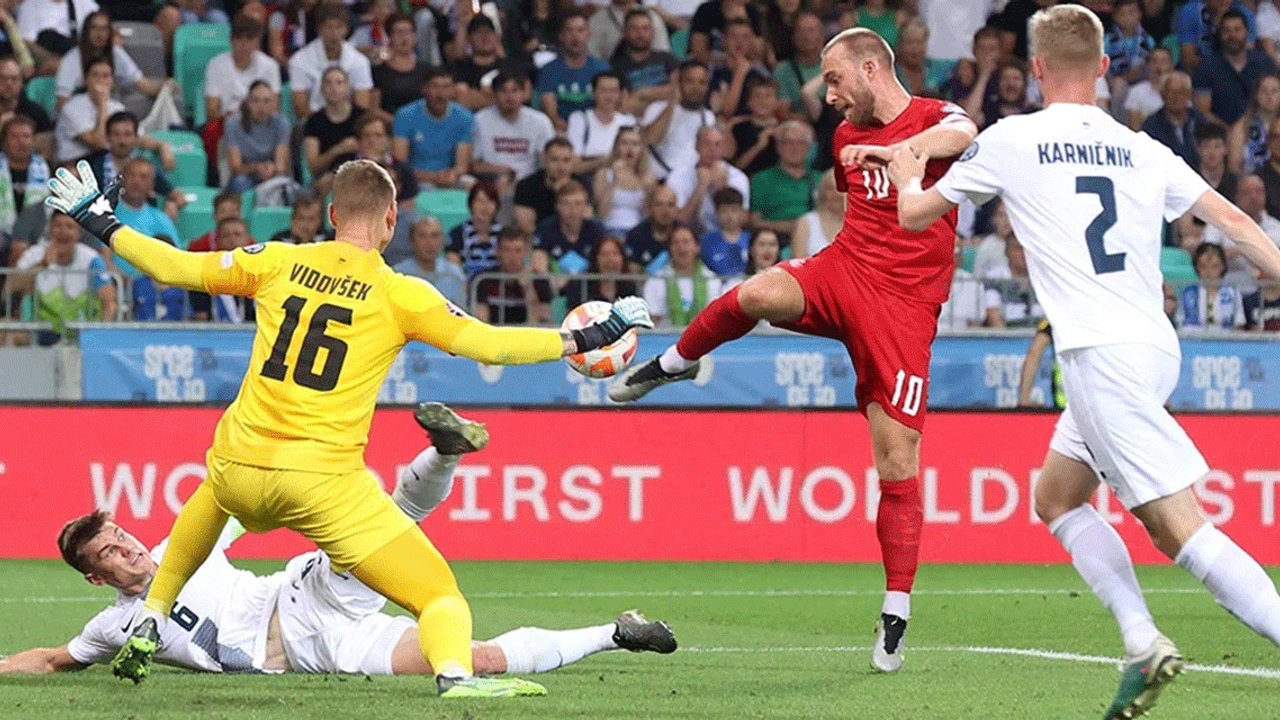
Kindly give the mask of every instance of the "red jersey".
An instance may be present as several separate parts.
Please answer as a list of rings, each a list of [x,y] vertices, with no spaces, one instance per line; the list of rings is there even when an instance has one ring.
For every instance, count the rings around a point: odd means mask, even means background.
[[[833,244],[843,250],[886,290],[895,294],[941,304],[948,298],[954,267],[954,248],[957,214],[954,208],[921,232],[909,232],[898,225],[897,193],[885,170],[865,170],[859,167],[844,167],[840,161],[840,151],[847,145],[890,145],[907,139],[933,126],[968,118],[964,110],[954,103],[914,96],[905,110],[889,123],[880,127],[860,127],[843,120],[835,131],[833,146],[835,157],[835,178],[838,189],[847,193],[847,209],[842,228]],[[928,188],[944,175],[956,158],[932,159],[927,163],[923,187]]]

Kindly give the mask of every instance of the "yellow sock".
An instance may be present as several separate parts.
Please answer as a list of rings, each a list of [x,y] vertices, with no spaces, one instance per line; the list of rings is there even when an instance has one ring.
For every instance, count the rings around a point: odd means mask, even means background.
[[[145,608],[167,617],[181,589],[212,551],[229,516],[219,508],[207,483],[202,483],[181,510],[172,528],[163,558],[150,587],[145,604]]]
[[[351,571],[360,581],[418,617],[419,643],[424,655],[437,674],[472,674],[471,640],[472,620],[468,604],[457,588],[456,581],[446,561],[417,527],[413,527],[365,559]]]

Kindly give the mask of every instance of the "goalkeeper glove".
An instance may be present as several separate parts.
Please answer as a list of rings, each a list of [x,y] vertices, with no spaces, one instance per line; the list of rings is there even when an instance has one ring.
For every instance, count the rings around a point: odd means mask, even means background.
[[[50,194],[45,201],[47,205],[72,217],[89,233],[109,244],[111,237],[123,225],[114,214],[112,207],[119,191],[119,174],[107,188],[105,193],[99,190],[96,179],[88,163],[82,159],[76,166],[78,177],[65,168],[59,168],[49,183]]]
[[[570,332],[576,345],[576,353],[582,353],[612,344],[617,341],[629,330],[634,327],[653,328],[653,323],[646,303],[641,297],[630,296],[613,303],[609,317],[580,329],[575,329]]]

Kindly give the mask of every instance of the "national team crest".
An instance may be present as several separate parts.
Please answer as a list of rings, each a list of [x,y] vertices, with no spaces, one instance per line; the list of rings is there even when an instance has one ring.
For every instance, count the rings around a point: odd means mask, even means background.
[[[257,254],[261,252],[265,249],[265,245],[261,243],[256,243],[242,248],[245,253],[250,254]]]

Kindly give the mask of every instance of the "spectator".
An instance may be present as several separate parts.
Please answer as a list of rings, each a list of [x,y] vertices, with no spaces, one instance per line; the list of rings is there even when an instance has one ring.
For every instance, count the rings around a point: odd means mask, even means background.
[[[676,192],[680,207],[680,219],[686,223],[698,223],[706,229],[717,229],[718,223],[711,198],[720,188],[733,187],[740,192],[744,200],[744,207],[749,204],[750,194],[749,182],[746,175],[723,159],[726,133],[720,125],[702,127],[697,131],[696,144],[697,159],[695,163],[675,169],[667,179],[667,184]]]
[[[494,177],[500,189],[509,192],[516,182],[527,177],[537,170],[539,163],[539,151],[556,132],[551,121],[546,115],[524,105],[527,93],[527,80],[516,74],[502,71],[494,81],[497,104],[479,111],[475,117],[473,138],[474,156],[471,170],[474,174]]]
[[[229,117],[224,133],[231,178],[226,186],[233,191],[243,192],[273,178],[289,175],[291,166],[289,157],[290,127],[288,122],[280,113],[276,105],[276,95],[266,81],[256,80],[252,83],[248,96],[242,101],[240,112]]]
[[[791,119],[780,125],[775,133],[779,150],[779,163],[759,172],[751,180],[752,214],[752,227],[772,229],[787,245],[796,222],[803,214],[813,209],[815,192],[820,180],[819,173],[809,168],[807,159],[814,140],[812,130],[808,125]]]
[[[1195,92],[1194,99],[1197,109],[1212,120],[1230,127],[1244,114],[1250,99],[1248,94],[1257,84],[1262,75],[1276,72],[1276,65],[1263,50],[1250,47],[1245,18],[1239,11],[1229,10],[1221,18],[1217,28],[1218,48],[1206,55],[1196,68],[1193,80]]]
[[[1199,162],[1196,169],[1211,187],[1227,198],[1235,198],[1239,176],[1227,166],[1228,147],[1226,129],[1214,123],[1196,128],[1195,139]]]
[[[16,16],[19,32],[25,41],[32,44],[31,49],[45,57],[63,57],[75,47],[79,29],[76,18],[86,18],[99,8],[95,0],[23,0],[16,9]]]
[[[1033,327],[1046,316],[1034,294],[1029,277],[1025,250],[1015,234],[1010,234],[1005,243],[1005,264],[997,266],[988,273],[986,281],[1000,296],[1001,300],[998,320],[992,315],[988,324],[993,327]]]
[[[892,47],[897,47],[899,40],[899,27],[905,23],[906,19],[900,11],[894,9],[884,0],[864,0],[858,4],[856,12],[856,25],[873,30],[878,34]]]
[[[504,57],[502,46],[493,22],[486,14],[476,14],[467,25],[467,44],[470,54],[456,59],[452,65],[452,76],[455,83],[457,100],[460,104],[474,111],[495,104],[493,82],[501,70],[507,69],[517,76],[527,78],[531,72],[526,63]]]
[[[1268,214],[1265,209],[1266,195],[1264,183],[1258,176],[1250,174],[1240,179],[1238,189],[1233,195],[1227,196],[1233,199],[1238,208],[1254,221],[1274,244],[1280,247],[1280,220]],[[1222,246],[1226,261],[1226,271],[1224,281],[1235,286],[1239,291],[1256,285],[1255,278],[1256,268],[1241,252],[1232,240],[1214,226],[1205,227],[1202,237],[1202,242]]]
[[[50,169],[45,158],[34,152],[34,121],[23,115],[12,115],[0,128],[0,233],[7,237],[11,235],[19,213],[27,206],[39,205],[48,194],[47,183],[50,177]],[[7,265],[8,257],[3,257],[0,261]]]
[[[260,49],[264,31],[263,25],[257,20],[242,13],[236,16],[231,26],[231,49],[214,57],[206,67],[205,76],[204,99],[207,117],[211,119],[222,118],[238,111],[256,81],[264,82],[278,104],[281,87],[281,67],[275,60]]]
[[[469,279],[480,272],[492,269],[497,263],[497,236],[502,228],[495,220],[499,206],[499,196],[495,186],[485,182],[478,182],[469,190],[468,200],[469,218],[449,231],[450,240],[446,250],[447,260],[462,268]]]
[[[172,148],[166,143],[138,133],[138,118],[130,111],[120,111],[107,118],[105,131],[108,145],[106,150],[95,152],[87,158],[100,187],[104,187],[120,173],[130,159],[142,156],[142,151],[146,150],[157,156],[165,167],[173,168],[176,160]],[[166,177],[160,168],[153,161],[154,184],[157,197],[164,198],[163,209],[175,222],[179,210],[186,205],[185,197]]]
[[[991,220],[992,232],[984,236],[977,242],[972,269],[973,275],[980,280],[994,279],[998,275],[1003,275],[1003,271],[998,269],[1007,266],[1006,251],[1007,242],[1014,234],[1003,198],[997,198],[992,201]]]
[[[705,267],[715,274],[721,276],[741,275],[745,271],[751,237],[745,228],[748,218],[741,193],[728,186],[715,192],[712,198],[720,229],[708,231],[700,241],[700,256]]]
[[[591,86],[596,74],[610,70],[608,63],[599,58],[588,55],[587,48],[590,36],[587,15],[576,9],[566,13],[560,30],[561,52],[557,57],[539,69],[537,89],[542,110],[551,120],[557,132],[566,132],[568,117],[575,111],[589,108],[592,104]]]
[[[690,24],[689,56],[708,67],[712,62],[714,53],[723,53],[725,49],[724,40],[727,29],[727,21],[736,18],[747,20],[754,31],[761,27],[761,18],[755,6],[745,0],[706,0],[695,11]]]
[[[527,274],[530,252],[528,237],[515,227],[506,227],[501,230],[497,253],[498,263],[496,271],[508,276],[500,278],[481,278],[476,285],[476,301],[472,312],[479,321],[497,325],[545,324],[551,321],[549,304],[553,296],[550,284],[544,279],[534,279]]]
[[[1136,131],[1140,129],[1147,118],[1160,110],[1163,106],[1163,100],[1159,89],[1162,85],[1165,77],[1173,70],[1172,53],[1165,47],[1154,47],[1148,55],[1147,66],[1147,78],[1131,86],[1123,102],[1123,108],[1127,114],[1127,122],[1130,128]]]
[[[716,123],[715,114],[705,107],[709,81],[706,66],[697,61],[689,60],[680,65],[674,86],[675,96],[671,100],[654,103],[647,108],[642,121],[646,141],[650,146],[656,176],[663,180],[675,168],[694,162],[696,158],[695,144],[699,129]]]
[[[975,273],[967,271],[962,267],[964,242],[958,236],[955,245],[955,268],[948,298],[940,309],[938,320],[938,331],[951,331],[988,326],[998,326],[1001,318],[1001,299],[998,292],[985,286]]]
[[[690,25],[690,20],[700,4],[699,0],[646,0],[646,4],[658,13],[665,25],[675,30],[687,29]]]
[[[163,321],[178,322],[188,320],[190,315],[187,291],[155,280],[146,275],[141,275],[131,281],[130,288],[132,304],[132,319],[136,321]],[[172,245],[172,239],[162,235],[156,238]]]
[[[611,59],[612,68],[625,80],[630,92],[625,109],[630,113],[642,115],[652,103],[670,98],[672,87],[671,74],[679,65],[671,53],[654,49],[655,28],[659,26],[651,20],[651,13],[634,6],[626,15],[622,39]]]
[[[1277,41],[1280,37],[1280,6],[1276,5],[1276,0],[1259,0],[1256,13],[1257,29],[1257,46],[1267,52],[1280,66],[1280,49],[1277,45]]]
[[[1105,37],[1105,50],[1110,59],[1108,75],[1113,95],[1121,93],[1122,89],[1134,85],[1146,76],[1146,67],[1150,51],[1155,47],[1155,41],[1145,30],[1141,23],[1142,17],[1141,0],[1116,0],[1112,13],[1113,22]]]
[[[530,52],[535,52],[554,47],[558,41],[557,34],[563,23],[563,13],[572,4],[555,0],[523,0],[522,35],[527,39],[523,49]]]
[[[633,264],[630,269],[634,272],[654,273],[669,261],[667,249],[671,235],[678,223],[678,213],[679,207],[675,192],[668,186],[660,184],[650,188],[647,201],[648,216],[632,229],[626,237],[627,254]]]
[[[466,307],[466,277],[458,266],[448,261],[443,254],[445,234],[441,222],[434,216],[426,215],[416,219],[412,224],[410,242],[413,254],[393,266],[398,273],[421,278],[428,281],[447,299],[459,308]]]
[[[780,61],[773,71],[773,76],[777,86],[779,97],[789,104],[790,112],[803,115],[804,107],[800,89],[809,81],[820,74],[821,66],[821,51],[826,41],[824,28],[818,14],[802,10],[796,17],[793,38],[794,53],[791,58]]]
[[[370,112],[362,115],[356,122],[355,129],[359,147],[356,157],[372,160],[384,168],[393,179],[396,190],[396,200],[402,213],[413,209],[419,188],[414,171],[404,162],[395,158],[391,148],[392,126],[390,120],[378,113]],[[407,254],[408,248],[403,251]]]
[[[1263,272],[1260,276],[1261,284],[1258,290],[1245,296],[1242,302],[1245,319],[1245,329],[1260,332],[1271,332],[1280,331],[1280,282]]]
[[[796,220],[792,233],[791,246],[791,258],[801,258],[811,256],[829,245],[842,228],[845,218],[845,195],[837,188],[833,170],[828,170],[821,175],[818,184],[816,207]]]
[[[759,82],[770,80],[772,76],[760,60],[759,53],[760,42],[751,24],[744,19],[731,19],[726,23],[724,43],[725,47],[723,63],[715,65],[711,75],[710,86],[713,98],[719,96],[719,114],[725,118],[748,114],[748,105],[751,89]]]
[[[227,25],[231,22],[225,11],[206,0],[181,0],[179,7],[181,22],[185,24],[199,23]]]
[[[574,180],[569,180],[556,193],[556,214],[538,223],[533,250],[533,268],[540,272],[579,273],[586,271],[591,248],[605,235],[604,227],[596,220],[591,218],[591,207],[587,190],[582,184]]]
[[[325,103],[319,111],[311,114],[305,121],[303,127],[303,156],[319,194],[327,195],[332,182],[334,172],[341,163],[354,158],[358,148],[358,142],[355,136],[355,123],[357,116],[352,101],[352,92],[346,71],[335,65],[324,71],[321,85]]]
[[[23,77],[30,77],[38,70],[31,49],[21,34],[11,11],[16,13],[16,7],[20,0],[8,0],[0,5],[0,51],[0,56],[14,56],[18,63]]]
[[[607,231],[621,237],[638,225],[643,217],[645,198],[656,181],[649,169],[648,156],[640,131],[633,126],[621,130],[617,135],[606,165],[596,172],[593,185],[598,213]]]
[[[1181,71],[1174,71],[1165,76],[1161,92],[1163,106],[1162,110],[1150,116],[1142,125],[1142,130],[1155,139],[1168,147],[1194,168],[1199,165],[1199,159],[1194,140],[1196,129],[1209,122],[1191,103],[1192,85],[1190,77]]]
[[[1058,0],[1010,0],[1001,11],[990,18],[989,23],[1002,31],[1002,44],[1011,56],[1024,61],[1030,60],[1031,55],[1029,45],[1029,22],[1033,14],[1043,8],[1056,4]]]
[[[123,91],[134,88],[154,98],[165,84],[164,80],[146,78],[124,48],[115,44],[111,16],[104,10],[98,9],[84,18],[81,32],[75,45],[60,60],[55,80],[56,108],[60,108],[75,93],[81,91],[85,83],[85,65],[89,60],[106,56],[110,58],[114,72],[115,87]]]
[[[777,264],[781,258],[781,245],[777,233],[768,229],[758,229],[752,236],[748,249],[746,265],[744,275],[748,277],[761,273]]]
[[[149,160],[134,156],[125,163],[122,170],[123,178],[119,200],[115,213],[121,223],[141,233],[152,236],[163,235],[173,238],[178,238],[178,232],[172,219],[150,202],[155,193],[155,169]],[[140,275],[136,268],[118,255],[114,255],[113,262],[122,274],[132,277]]]
[[[273,242],[283,242],[296,245],[323,242],[333,239],[332,232],[323,227],[321,198],[313,193],[304,193],[297,197],[292,207],[289,226],[269,238]]]
[[[722,282],[702,264],[699,258],[699,245],[692,229],[679,224],[672,232],[669,253],[669,262],[644,283],[643,294],[655,325],[661,327],[679,327],[687,325],[709,302],[722,293]]]
[[[1269,154],[1268,160],[1256,173],[1263,179],[1266,190],[1266,212],[1274,217],[1280,217],[1280,118],[1276,118],[1269,126],[1266,141]]]
[[[972,38],[972,58],[961,58],[956,64],[942,92],[943,97],[959,104],[973,117],[977,117],[987,100],[997,96],[998,72],[1003,55],[1000,29],[989,26],[980,29]]]
[[[803,10],[803,0],[778,0],[760,7],[764,13],[762,33],[765,42],[764,53],[766,63],[771,67],[781,62],[793,58],[795,53],[794,36],[797,18]]]
[[[1256,41],[1256,26],[1252,13],[1240,3],[1232,0],[1191,0],[1179,9],[1174,28],[1180,47],[1183,68],[1191,73],[1212,51],[1219,38],[1218,29],[1224,14],[1234,9],[1242,15],[1246,23],[1249,41]]]
[[[566,307],[571,309],[590,301],[614,302],[624,297],[637,295],[638,289],[634,280],[611,277],[571,280],[564,288],[562,293],[566,299]],[[587,272],[591,274],[620,275],[626,273],[630,264],[623,241],[616,237],[607,235],[603,237],[591,248]]]
[[[317,33],[314,15],[321,0],[285,0],[278,8],[271,12],[267,20],[268,36],[267,40],[268,52],[282,68],[287,68],[290,58],[308,43],[316,39]]]
[[[1241,295],[1235,287],[1222,281],[1228,266],[1223,246],[1211,243],[1203,243],[1194,250],[1192,261],[1200,283],[1182,289],[1178,325],[1185,330],[1200,331],[1243,327],[1245,320]]]
[[[416,51],[416,27],[412,16],[406,13],[397,12],[392,14],[385,20],[384,29],[388,42],[384,59],[371,67],[374,86],[372,92],[372,105],[393,118],[404,106],[416,102],[423,94],[423,89],[429,81],[431,66],[418,57]]]
[[[992,125],[1001,118],[1029,112],[1035,109],[1027,98],[1027,74],[1024,65],[1019,61],[1009,61],[1002,64],[997,75],[998,80],[997,95],[993,100],[984,103],[980,115],[974,118],[983,129]]]
[[[428,68],[425,74],[426,79],[420,88],[423,99],[401,107],[395,114],[394,133],[394,153],[397,158],[409,164],[419,181],[440,188],[456,187],[467,173],[472,157],[471,142],[475,119],[471,112],[451,99],[455,91],[450,74],[442,68]]]
[[[292,55],[288,61],[288,70],[295,112],[300,119],[324,109],[328,103],[324,90],[324,81],[330,68],[341,68],[350,88],[354,90],[353,103],[362,109],[371,108],[372,75],[369,60],[345,39],[349,29],[346,7],[339,5],[320,5],[315,14],[319,36]]]
[[[533,235],[538,224],[556,213],[556,192],[574,177],[572,173],[575,162],[574,150],[569,141],[562,137],[557,136],[546,142],[543,151],[543,167],[517,183],[514,195],[514,215],[516,223],[527,235]]]
[[[353,46],[367,57],[375,67],[386,59],[390,42],[390,32],[386,24],[387,20],[399,10],[397,0],[370,0],[363,18],[365,22],[358,26],[351,32],[349,40]],[[420,87],[420,83],[411,85],[411,96]],[[414,39],[416,42],[416,26],[414,26]]]
[[[655,50],[662,52],[670,52],[670,40],[666,28],[657,12],[644,7],[638,0],[610,0],[609,4],[595,12],[589,21],[590,39],[588,50],[592,56],[603,59],[612,58],[622,39],[628,14],[634,10],[645,13],[649,18],[654,31],[651,46]]]
[[[54,136],[55,124],[43,107],[25,96],[22,70],[17,60],[10,56],[0,57],[0,124],[16,114],[26,115],[35,122],[35,140],[34,145],[36,152],[47,159],[55,157]]]
[[[762,80],[755,83],[751,88],[748,100],[749,115],[737,118],[730,124],[737,155],[733,159],[734,165],[750,176],[776,164],[778,159],[776,130],[779,124],[779,105],[776,84],[771,80]]]
[[[46,238],[27,248],[19,258],[14,268],[20,272],[12,276],[6,291],[31,294],[30,306],[23,319],[53,323],[55,333],[61,333],[68,322],[79,320],[115,320],[119,312],[116,287],[101,257],[81,241],[82,230],[73,218],[55,211],[50,218]],[[51,344],[57,340],[57,334],[40,341],[41,346]]]
[[[1229,148],[1228,165],[1233,172],[1253,172],[1265,165],[1269,155],[1267,147],[1267,129],[1280,114],[1280,75],[1269,73],[1260,76],[1253,89],[1248,107],[1242,117],[1231,126],[1228,144]]]
[[[230,295],[211,295],[201,292],[191,291],[188,298],[191,310],[191,320],[227,323],[240,323],[253,322],[256,315],[256,308],[253,298]],[[229,251],[248,246],[254,242],[248,233],[247,225],[243,219],[237,216],[221,219],[216,228],[218,243],[217,251]]]
[[[62,108],[55,127],[56,159],[60,163],[79,159],[94,151],[107,149],[105,126],[107,119],[113,114],[126,108],[111,96],[114,88],[112,62],[105,57],[91,59],[86,70],[86,92],[72,96]]]
[[[594,107],[576,111],[569,116],[567,126],[567,135],[578,158],[575,172],[582,174],[593,173],[606,165],[620,128],[636,126],[635,116],[618,111],[626,103],[627,87],[624,80],[618,73],[609,70],[597,74],[592,82],[595,103]]]
[[[188,242],[188,250],[192,252],[211,252],[221,249],[223,244],[218,237],[217,228],[223,220],[241,217],[242,213],[242,197],[241,193],[224,190],[213,199],[213,219],[215,228]]]
[[[895,69],[897,77],[910,94],[919,96],[934,95],[946,81],[950,70],[950,64],[929,59],[926,54],[929,32],[928,26],[918,18],[911,18],[903,24],[895,50]]]

